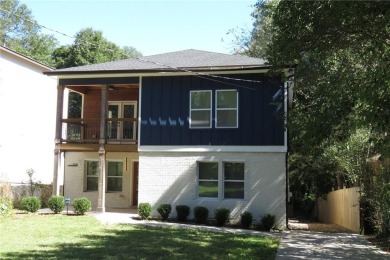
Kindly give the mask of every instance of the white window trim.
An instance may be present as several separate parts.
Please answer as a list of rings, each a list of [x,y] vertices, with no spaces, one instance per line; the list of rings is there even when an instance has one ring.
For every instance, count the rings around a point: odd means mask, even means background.
[[[237,89],[225,89],[223,90],[215,90],[215,128],[222,129],[227,129],[238,128],[239,123],[239,93]],[[228,92],[226,91],[234,92],[232,91],[236,92],[237,96],[236,97],[236,108],[218,108],[218,101],[217,96],[218,98],[218,92]],[[234,110],[237,112],[236,115],[236,126],[227,126],[229,127],[222,126],[218,126],[218,111],[222,111],[225,110]]]
[[[191,92],[190,90],[189,101],[189,128],[192,129],[208,129],[212,128],[212,120],[213,122],[212,115],[212,110],[213,105],[212,103],[213,99],[212,90],[192,90]],[[195,92],[209,92],[210,94],[210,108],[208,109],[192,109],[192,105],[191,107],[192,102],[191,101],[192,93],[194,93]],[[210,112],[210,123],[208,127],[196,127],[192,126],[192,120],[191,115],[193,114],[190,112],[195,111],[207,111],[209,110]]]
[[[201,160],[202,161],[197,161],[197,166],[196,170],[197,176],[197,195],[196,195],[198,199],[213,200],[218,200],[220,197],[220,189],[221,191],[220,182],[220,162],[218,161],[212,161],[214,160],[209,161]],[[218,167],[218,179],[216,180],[208,180],[200,179],[199,174],[199,164],[202,163],[217,163]],[[217,189],[218,193],[217,197],[203,197],[199,196],[199,182],[202,181],[212,181],[217,182]]]
[[[222,196],[223,200],[245,200],[245,162],[241,161],[228,160],[224,161],[226,160],[222,161]],[[240,163],[244,164],[244,179],[242,180],[225,180],[225,176],[224,165],[226,163]],[[242,198],[225,198],[225,191],[224,186],[225,188],[225,182],[228,182],[243,183],[244,187],[244,197]]]
[[[230,200],[239,201],[243,201],[245,200],[246,174],[246,164],[245,160],[237,160],[231,159],[233,160],[198,160],[196,163],[196,186],[197,184],[196,192],[196,196],[198,200],[221,200],[232,201]],[[224,168],[224,163],[240,163],[244,164],[244,180],[230,180],[227,182],[239,182],[244,184],[244,197],[242,198],[225,198],[224,195],[224,185],[225,181]],[[218,165],[218,180],[214,180],[219,183],[218,184],[218,197],[200,197],[199,194],[199,181],[202,181],[199,177],[199,163],[217,163]]]
[[[118,116],[119,114],[120,118],[123,118],[124,108],[125,105],[133,105],[134,107],[134,117],[137,118],[137,101],[108,101],[108,106],[111,105],[117,105],[118,107]],[[124,125],[123,124],[119,124],[121,125],[117,128],[117,139],[108,139],[109,142],[114,142],[117,140],[131,140],[129,139],[123,139],[123,129]],[[137,128],[136,126],[133,130],[133,135],[136,139]]]
[[[84,192],[98,192],[98,190],[88,190],[87,182],[88,178],[95,178],[99,179],[99,169],[98,171],[98,175],[96,176],[92,175],[88,175],[88,162],[98,162],[99,165],[99,160],[93,159],[85,159],[84,162]]]
[[[106,174],[106,193],[116,193],[123,192],[123,188],[124,182],[123,183],[124,177],[123,179],[125,170],[124,168],[125,166],[123,160],[107,160],[106,165],[106,169],[107,173]],[[122,176],[109,176],[108,173],[108,163],[111,162],[118,162],[122,163]],[[122,180],[122,190],[120,191],[109,191],[108,188],[108,179],[110,178],[121,178]]]

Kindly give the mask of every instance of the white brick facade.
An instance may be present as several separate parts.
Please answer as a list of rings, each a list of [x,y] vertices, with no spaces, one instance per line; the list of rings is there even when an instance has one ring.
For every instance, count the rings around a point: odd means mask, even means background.
[[[260,215],[268,213],[276,215],[278,225],[285,226],[286,216],[286,182],[285,153],[234,153],[214,152],[210,153],[170,152],[140,152],[139,157],[139,202],[148,202],[152,204],[153,208],[153,215],[158,216],[156,210],[157,206],[164,203],[168,203],[172,204],[174,217],[176,213],[174,209],[175,205],[182,204],[190,206],[191,210],[198,205],[207,207],[209,210],[209,216],[214,217],[214,209],[222,207],[231,209],[231,215],[233,219],[237,221],[241,213],[245,210],[251,212],[258,222]],[[233,199],[223,199],[220,190],[220,195],[218,199],[205,198],[198,198],[197,191],[197,161],[210,161],[222,163],[223,162],[245,162],[245,192],[243,200]],[[190,219],[194,216],[191,214]]]

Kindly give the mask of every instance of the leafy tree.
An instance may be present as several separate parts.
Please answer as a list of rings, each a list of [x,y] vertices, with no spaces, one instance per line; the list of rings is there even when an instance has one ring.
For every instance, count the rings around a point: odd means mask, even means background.
[[[266,1],[258,1],[252,15],[255,19],[254,28],[247,37],[237,37],[242,44],[244,53],[264,58],[277,70],[289,64],[298,64],[295,71],[294,106],[288,114],[288,125],[290,136],[290,183],[292,191],[302,200],[313,195],[320,196],[336,186],[360,186],[362,190],[362,204],[367,208],[363,212],[369,214],[368,218],[378,221],[380,229],[389,232],[390,206],[381,199],[386,194],[390,182],[388,165],[380,172],[373,173],[371,162],[374,155],[380,155],[386,159],[390,153],[390,142],[388,132],[390,125],[390,77],[390,54],[390,30],[388,24],[390,16],[390,2],[380,1],[293,1],[281,0],[280,2]]]
[[[57,46],[58,42],[52,35],[48,35],[42,34],[39,26],[33,18],[31,10],[24,4],[20,4],[18,0],[0,0],[0,44],[4,45],[22,54],[48,65],[54,65],[51,56],[52,53]]]
[[[141,53],[132,47],[124,47],[122,50],[120,47],[104,38],[102,32],[94,30],[91,28],[85,28],[76,34],[74,43],[72,45],[62,46],[54,51],[53,56],[57,68],[62,68],[86,65],[111,61],[128,58],[133,58],[141,56]]]

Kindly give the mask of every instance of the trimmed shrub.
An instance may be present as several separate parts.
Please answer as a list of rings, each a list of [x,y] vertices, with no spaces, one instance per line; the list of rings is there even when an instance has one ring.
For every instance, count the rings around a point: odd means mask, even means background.
[[[187,219],[190,213],[190,207],[186,205],[178,205],[176,206],[177,220],[180,222],[185,222]]]
[[[167,220],[170,214],[172,209],[170,204],[162,204],[158,206],[157,211],[160,215],[163,221]]]
[[[10,214],[12,212],[13,206],[12,200],[6,197],[0,197],[0,216],[6,216]]]
[[[269,231],[274,227],[276,222],[276,218],[275,215],[267,214],[266,214],[261,217],[261,226],[265,231]]]
[[[30,197],[26,197],[22,198],[21,203],[22,208],[27,211],[30,212],[37,212],[41,207],[41,203],[38,197],[34,196],[28,196]]]
[[[194,212],[195,222],[199,224],[206,224],[208,219],[209,211],[206,207],[200,206],[198,206],[194,208]]]
[[[230,211],[230,209],[224,208],[219,208],[215,210],[215,214],[216,224],[217,226],[222,227],[229,223]]]
[[[247,229],[250,228],[251,225],[253,221],[253,217],[252,213],[245,211],[240,215],[241,219],[240,217],[240,222],[242,227]]]
[[[139,203],[138,208],[138,214],[140,215],[141,219],[148,219],[150,217],[152,210],[151,204],[149,203]]]
[[[55,213],[57,214],[62,212],[65,206],[65,198],[62,196],[58,196],[52,195],[48,200],[48,205],[51,210]]]
[[[74,208],[76,214],[80,215],[84,215],[85,213],[86,212],[91,210],[91,201],[85,197],[81,197],[83,198],[76,198],[74,199],[72,204]]]

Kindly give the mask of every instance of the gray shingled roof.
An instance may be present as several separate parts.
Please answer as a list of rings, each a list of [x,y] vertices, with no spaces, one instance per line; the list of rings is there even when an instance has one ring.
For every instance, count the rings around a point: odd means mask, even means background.
[[[221,68],[242,68],[267,67],[264,60],[240,55],[231,55],[191,49],[180,51],[154,55],[133,59],[129,59],[103,63],[76,67],[55,70],[49,74],[64,74],[80,73],[84,72],[88,73],[99,72],[117,72],[156,71],[165,71],[181,69],[190,69],[194,70],[198,69],[211,70]]]

